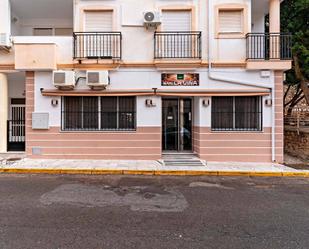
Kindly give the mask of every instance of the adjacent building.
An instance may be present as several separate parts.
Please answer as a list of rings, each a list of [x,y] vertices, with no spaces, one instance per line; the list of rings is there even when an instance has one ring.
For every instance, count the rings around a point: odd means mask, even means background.
[[[203,160],[214,161],[283,162],[283,73],[291,67],[290,35],[280,33],[280,0],[73,0],[0,0],[0,153],[24,150],[28,158],[73,159],[105,159],[152,160],[161,159],[164,154],[193,153]]]

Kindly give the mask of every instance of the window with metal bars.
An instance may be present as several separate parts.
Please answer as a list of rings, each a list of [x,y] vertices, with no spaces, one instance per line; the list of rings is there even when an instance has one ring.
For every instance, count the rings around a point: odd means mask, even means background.
[[[117,130],[136,130],[136,97],[127,96],[125,97],[62,97],[61,121],[62,125],[62,130],[67,131],[94,131]]]
[[[217,131],[262,131],[262,102],[260,96],[242,96],[240,97],[212,97],[212,117],[211,126],[212,130]]]

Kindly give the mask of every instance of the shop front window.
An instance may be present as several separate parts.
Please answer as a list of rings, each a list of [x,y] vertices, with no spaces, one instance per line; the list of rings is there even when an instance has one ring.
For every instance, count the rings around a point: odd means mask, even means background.
[[[62,97],[62,130],[67,131],[94,131],[117,130],[135,130],[136,126],[136,97]]]
[[[212,97],[212,130],[217,131],[262,131],[262,112],[261,97],[257,96],[242,96],[240,97]]]

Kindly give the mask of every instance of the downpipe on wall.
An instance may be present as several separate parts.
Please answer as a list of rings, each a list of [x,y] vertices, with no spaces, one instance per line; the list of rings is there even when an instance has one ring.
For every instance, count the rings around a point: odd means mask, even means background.
[[[272,144],[272,161],[275,162],[275,112],[275,108],[274,83],[270,86],[265,84],[255,84],[251,82],[248,82],[240,80],[227,78],[220,76],[216,76],[212,70],[212,65],[211,44],[211,29],[210,24],[212,20],[211,17],[211,12],[212,0],[208,0],[208,25],[207,23],[208,29],[208,52],[207,50],[208,56],[208,78],[213,80],[241,85],[255,87],[262,88],[266,88],[270,89],[272,102],[272,122],[271,120],[272,126],[271,130]]]

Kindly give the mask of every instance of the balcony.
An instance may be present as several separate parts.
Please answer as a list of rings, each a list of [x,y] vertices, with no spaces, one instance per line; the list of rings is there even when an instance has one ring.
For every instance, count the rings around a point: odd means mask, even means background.
[[[291,66],[292,53],[291,50],[292,43],[291,42],[291,34],[271,33],[248,33],[246,36],[246,51],[247,69],[272,69],[276,70],[285,69],[289,69]]]
[[[73,35],[73,58],[79,60],[87,59],[106,60],[120,60],[122,56],[122,36],[121,32],[75,32]]]
[[[201,32],[155,32],[154,37],[154,58],[157,59],[201,59]]]

